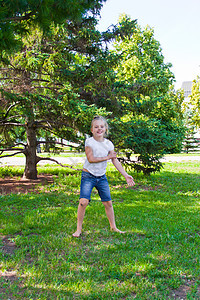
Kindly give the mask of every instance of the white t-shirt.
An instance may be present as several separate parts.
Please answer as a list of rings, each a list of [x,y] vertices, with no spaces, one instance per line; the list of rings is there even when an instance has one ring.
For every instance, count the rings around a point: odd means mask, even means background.
[[[99,142],[94,139],[95,138],[91,137],[87,139],[86,138],[85,145],[86,147],[90,147],[92,149],[94,158],[95,157],[103,157],[107,156],[110,151],[114,150],[114,146],[112,142],[109,140],[104,138],[104,140],[103,142]],[[86,156],[86,159],[83,168],[87,169],[90,173],[96,176],[101,176],[105,174],[106,173],[107,161],[108,160],[96,163],[90,163]]]

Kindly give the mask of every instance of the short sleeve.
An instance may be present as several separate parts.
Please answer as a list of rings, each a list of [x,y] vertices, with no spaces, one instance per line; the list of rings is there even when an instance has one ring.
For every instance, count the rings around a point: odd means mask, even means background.
[[[85,141],[85,147],[89,146],[90,148],[92,145],[91,138],[87,138]]]
[[[89,142],[87,138],[85,141],[85,147],[88,146]]]
[[[109,140],[108,139],[109,145],[109,151],[113,151],[114,149],[114,144]]]

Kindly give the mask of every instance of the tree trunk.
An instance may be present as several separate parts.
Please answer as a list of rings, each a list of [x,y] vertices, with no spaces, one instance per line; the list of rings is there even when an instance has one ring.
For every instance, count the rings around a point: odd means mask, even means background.
[[[37,143],[36,134],[34,126],[34,123],[32,123],[32,127],[30,124],[27,124],[26,130],[27,138],[27,145],[25,154],[26,158],[25,168],[24,172],[23,177],[27,179],[37,179],[37,160],[36,149]]]

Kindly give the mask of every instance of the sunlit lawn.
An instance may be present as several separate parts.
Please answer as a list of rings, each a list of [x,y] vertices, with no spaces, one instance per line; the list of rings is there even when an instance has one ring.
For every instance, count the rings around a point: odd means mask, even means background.
[[[93,193],[93,199],[86,211],[82,238],[73,238],[72,234],[76,228],[76,216],[79,193],[80,173],[72,170],[71,174],[66,174],[66,169],[50,166],[46,168],[41,168],[40,172],[56,173],[54,183],[41,189],[40,193],[0,195],[1,205],[0,213],[1,225],[0,233],[16,246],[14,251],[5,251],[5,244],[0,241],[1,274],[0,281],[0,299],[171,299],[175,299],[177,291],[182,292],[183,299],[200,299],[200,220],[199,216],[200,200],[200,162],[183,162],[181,163],[167,163],[161,173],[154,174],[149,177],[133,173],[136,183],[135,188],[127,188],[123,178],[110,165],[107,175],[110,183],[117,225],[121,229],[128,232],[123,235],[110,232],[103,206],[100,202],[97,193]],[[23,171],[15,168],[15,174]]]

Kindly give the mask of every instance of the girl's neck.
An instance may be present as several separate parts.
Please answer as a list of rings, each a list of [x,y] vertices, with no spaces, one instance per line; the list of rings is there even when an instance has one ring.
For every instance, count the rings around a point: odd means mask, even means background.
[[[98,137],[100,138],[96,137],[93,136],[94,139],[98,142],[103,142],[104,141],[104,137]]]

